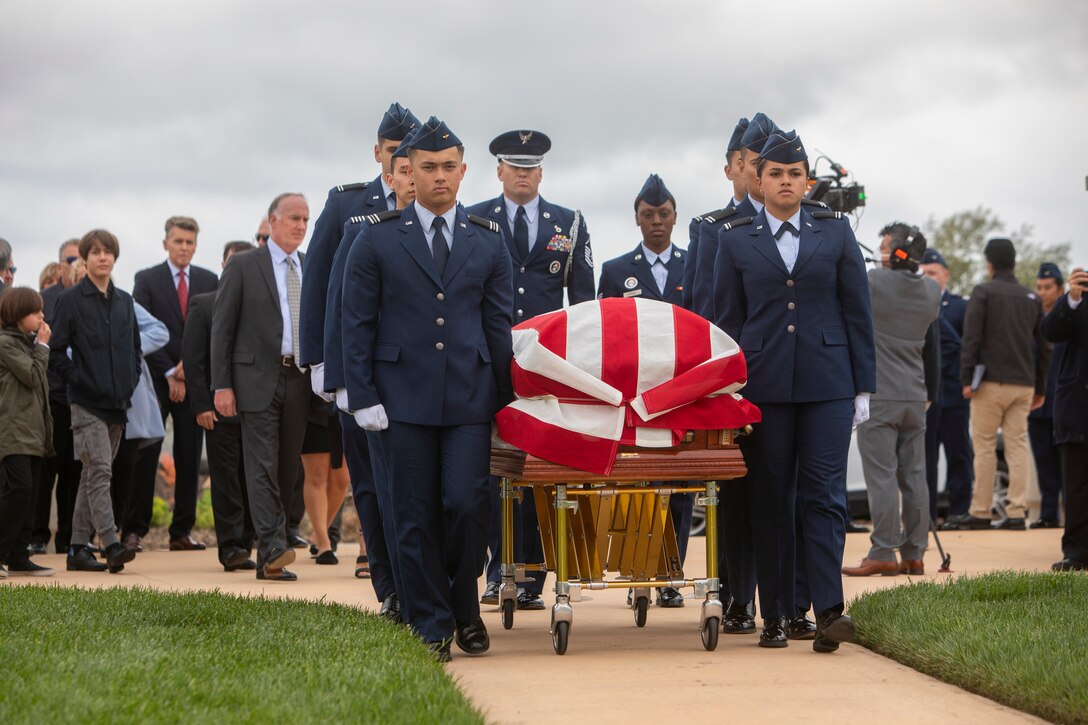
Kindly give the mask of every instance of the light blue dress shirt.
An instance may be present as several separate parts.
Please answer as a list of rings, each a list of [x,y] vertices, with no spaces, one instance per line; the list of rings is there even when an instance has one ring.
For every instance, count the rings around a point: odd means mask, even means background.
[[[660,254],[652,252],[644,243],[640,246],[647,262],[650,265],[652,274],[658,287],[659,294],[664,295],[668,274],[668,268],[667,266],[672,254],[672,244]]]
[[[799,249],[800,209],[788,220],[793,229],[782,234],[781,238],[776,240],[776,244],[788,271],[792,273],[798,255]],[[775,236],[784,222],[769,213],[766,216],[771,234]]]
[[[396,200],[395,193],[393,199],[388,198],[390,194],[394,193],[394,190],[386,183],[384,173],[383,173],[380,178],[383,193],[383,197],[386,201],[387,210],[392,210],[396,208]]]
[[[300,284],[303,276],[301,261],[297,251],[289,255],[277,244],[274,239],[270,239],[267,245],[270,253],[283,323],[280,354],[284,356],[298,356],[293,347],[291,319],[287,293],[287,261],[288,255],[294,262],[299,276]]]

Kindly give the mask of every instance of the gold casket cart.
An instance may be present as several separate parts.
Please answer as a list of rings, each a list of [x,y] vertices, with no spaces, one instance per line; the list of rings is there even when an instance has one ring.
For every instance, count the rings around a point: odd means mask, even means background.
[[[747,470],[733,430],[689,431],[678,446],[670,448],[619,447],[613,471],[606,477],[543,460],[514,448],[491,448],[491,474],[500,478],[501,516],[501,580],[499,601],[504,629],[512,628],[518,582],[524,582],[529,571],[554,571],[556,582],[550,629],[555,653],[565,654],[573,618],[572,601],[580,601],[582,590],[633,589],[635,623],[644,627],[651,587],[694,587],[696,597],[702,596],[699,627],[703,645],[708,651],[716,648],[723,611],[718,573],[717,482],[743,477]],[[706,512],[706,578],[685,578],[679,559],[676,536],[668,505],[671,493],[696,493]],[[545,562],[513,562],[514,503],[527,489],[534,496]],[[615,578],[605,579],[605,573],[615,573]]]

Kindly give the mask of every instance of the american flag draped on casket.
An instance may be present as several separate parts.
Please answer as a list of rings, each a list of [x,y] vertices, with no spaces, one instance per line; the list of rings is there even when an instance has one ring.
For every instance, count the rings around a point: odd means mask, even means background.
[[[538,458],[608,476],[620,445],[667,447],[678,445],[686,430],[739,428],[760,420],[760,410],[737,393],[746,382],[746,363],[738,345],[726,333],[694,313],[669,303],[633,298],[614,298],[591,301],[530,319],[514,328],[512,378],[517,399],[497,414],[499,437]]]

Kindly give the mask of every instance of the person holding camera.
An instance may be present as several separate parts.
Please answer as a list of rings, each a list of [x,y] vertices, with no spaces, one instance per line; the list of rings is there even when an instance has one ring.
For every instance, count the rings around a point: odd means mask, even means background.
[[[928,544],[929,494],[926,477],[925,438],[926,410],[937,397],[940,374],[938,319],[942,293],[936,282],[917,273],[927,242],[918,228],[897,221],[881,229],[881,267],[868,272],[875,333],[877,384],[870,405],[870,418],[856,428],[873,526],[870,551],[858,566],[841,568],[846,576],[895,575],[901,572],[919,575],[924,573],[923,556]],[[902,564],[897,563],[895,549],[899,548]]]
[[[1042,331],[1047,340],[1056,343],[1065,342],[1057,368],[1056,396],[1053,421],[1056,441],[1060,448],[1065,500],[1066,524],[1062,539],[1063,559],[1051,565],[1054,571],[1079,571],[1088,569],[1088,416],[1084,415],[1088,407],[1088,310],[1083,303],[1085,293],[1088,289],[1088,272],[1078,267],[1073,270],[1068,279],[1069,288],[1042,322]]]

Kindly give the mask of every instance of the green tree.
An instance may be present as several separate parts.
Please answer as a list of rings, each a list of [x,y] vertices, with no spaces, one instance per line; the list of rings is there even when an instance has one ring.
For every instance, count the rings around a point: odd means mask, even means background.
[[[1030,288],[1034,288],[1034,281],[1040,262],[1053,261],[1065,272],[1069,269],[1071,246],[1069,242],[1048,245],[1031,241],[1033,226],[1024,223],[1014,230],[1006,231],[1006,225],[991,209],[980,207],[955,213],[941,220],[931,217],[923,227],[929,246],[940,251],[947,261],[950,273],[949,290],[957,294],[967,295],[976,284],[985,281],[987,274],[983,250],[989,238],[1001,235],[1011,239],[1017,250],[1016,276],[1021,282]]]

